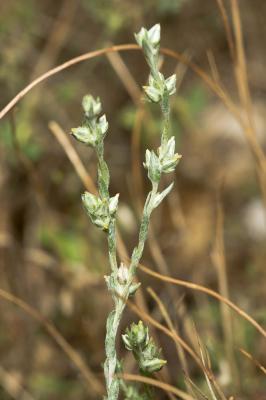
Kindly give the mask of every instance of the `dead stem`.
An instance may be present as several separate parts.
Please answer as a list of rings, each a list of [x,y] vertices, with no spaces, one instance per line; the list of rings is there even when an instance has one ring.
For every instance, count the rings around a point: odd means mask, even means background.
[[[143,272],[160,280],[177,285],[183,286],[191,289],[205,293],[214,298],[226,304],[239,314],[243,318],[247,320],[251,325],[266,338],[266,332],[264,328],[248,314],[243,310],[237,306],[231,301],[213,290],[198,284],[186,281],[165,276],[153,271],[145,266],[141,265],[139,267]]]
[[[42,325],[59,346],[69,358],[81,373],[87,384],[90,392],[92,391],[96,394],[100,395],[103,394],[104,388],[102,384],[89,368],[78,353],[73,348],[64,338],[50,321],[49,321],[44,317],[34,308],[16,296],[1,289],[0,290],[0,297],[5,300],[17,306],[25,312]]]
[[[180,398],[184,400],[195,400],[195,398],[180,390],[173,386],[163,382],[147,377],[141,375],[129,374],[125,373],[123,374],[119,374],[118,376],[122,379],[130,381],[133,381],[145,383],[159,388],[166,392],[170,392],[174,394]]]
[[[218,188],[216,195],[216,228],[214,246],[211,256],[217,275],[218,281],[219,291],[221,295],[225,298],[230,298],[229,289],[226,266],[223,231],[224,221],[224,217],[223,210],[220,198],[220,191]],[[233,327],[231,311],[225,304],[221,302],[220,306],[222,318],[222,323],[224,335],[226,352],[230,370],[231,380],[234,385],[239,386],[239,379],[237,366],[235,357],[234,352],[233,331]]]

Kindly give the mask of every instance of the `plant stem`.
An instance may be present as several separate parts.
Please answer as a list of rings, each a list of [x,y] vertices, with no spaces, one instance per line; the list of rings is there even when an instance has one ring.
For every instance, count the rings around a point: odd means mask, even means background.
[[[106,331],[105,347],[106,351],[106,359],[104,365],[104,370],[106,382],[107,390],[107,400],[117,400],[119,392],[119,379],[115,375],[117,363],[116,344],[116,338],[119,325],[125,305],[124,299],[120,298],[115,298],[115,309],[109,315],[107,320]]]
[[[109,260],[112,272],[113,272],[117,273],[117,269],[118,269],[117,265],[116,246],[116,233],[115,218],[112,218],[108,229],[108,248]]]
[[[163,127],[161,141],[161,145],[165,144],[169,138],[170,134],[170,101],[169,94],[166,92],[165,91],[161,104],[161,109],[163,117]]]
[[[150,219],[150,217],[152,210],[150,206],[152,203],[154,198],[158,191],[158,189],[159,183],[152,183],[152,189],[149,193],[146,200],[143,211],[140,228],[139,239],[137,247],[134,250],[131,259],[130,270],[130,274],[134,277],[138,265],[143,253],[145,243],[147,238]]]

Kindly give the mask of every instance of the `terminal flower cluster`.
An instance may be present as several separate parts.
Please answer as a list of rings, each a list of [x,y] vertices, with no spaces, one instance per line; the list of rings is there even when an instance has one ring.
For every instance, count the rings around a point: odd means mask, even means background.
[[[139,368],[142,373],[149,374],[159,371],[166,363],[166,361],[160,358],[160,351],[155,344],[152,338],[149,337],[148,327],[145,327],[142,321],[139,321],[138,324],[132,323],[130,327],[122,337],[126,348],[133,353],[134,357],[139,365]]]

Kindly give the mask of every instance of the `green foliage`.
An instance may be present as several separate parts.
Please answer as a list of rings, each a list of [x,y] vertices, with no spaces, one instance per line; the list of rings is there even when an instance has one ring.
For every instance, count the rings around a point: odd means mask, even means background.
[[[186,100],[188,107],[187,113],[190,115],[190,119],[192,117],[196,118],[198,114],[204,110],[207,104],[207,94],[205,88],[201,85],[196,85],[190,90],[189,90],[186,96]]]
[[[105,28],[109,34],[114,34],[120,30],[127,23],[129,19],[126,13],[121,12],[121,7],[120,9],[117,1],[101,0],[83,0],[84,7],[88,10],[95,20],[103,24],[104,24]]]
[[[79,396],[80,392],[80,386],[75,379],[74,381],[68,380],[48,374],[44,374],[39,373],[34,375],[31,380],[30,385],[32,392],[38,394],[38,399],[42,400],[47,399],[47,396],[62,396],[70,393],[74,395]]]
[[[181,10],[182,6],[189,2],[189,0],[157,0],[157,7],[158,13],[164,16],[171,16],[174,14],[178,14]]]
[[[74,231],[64,230],[60,230],[56,227],[48,226],[43,226],[39,234],[39,238],[40,242],[44,247],[52,249],[58,254],[61,260],[69,262],[81,262],[84,260],[86,252],[86,242],[82,234],[80,236]]]

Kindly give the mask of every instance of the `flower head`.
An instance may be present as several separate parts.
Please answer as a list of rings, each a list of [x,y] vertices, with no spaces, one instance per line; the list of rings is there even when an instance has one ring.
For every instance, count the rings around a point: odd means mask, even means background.
[[[122,335],[123,340],[126,348],[130,351],[132,351],[135,358],[138,362],[141,373],[152,373],[160,370],[166,363],[166,361],[160,358],[161,351],[157,347],[154,342],[149,336],[148,328],[144,326],[143,322],[139,320],[138,324],[132,323],[129,329],[126,330],[126,334]]]
[[[135,36],[136,40],[139,45],[139,46],[143,48],[145,42],[150,46],[154,48],[158,47],[160,43],[160,24],[157,24],[148,30],[147,29],[142,27],[139,33],[135,34]]]
[[[149,65],[153,68],[156,66],[158,60],[160,43],[160,24],[155,24],[149,31],[145,28],[141,28],[141,30],[136,34],[135,35],[136,40],[140,47],[142,47],[144,54]]]
[[[95,118],[101,113],[102,109],[101,102],[98,96],[95,100],[94,97],[91,95],[86,95],[83,97],[82,104],[85,115],[88,119],[92,119]]]
[[[148,176],[152,183],[153,182],[159,182],[161,175],[161,166],[159,158],[155,153],[154,151],[151,151],[147,149],[146,152],[145,157],[146,155],[144,166],[148,171]]]
[[[127,327],[126,333],[122,336],[122,338],[127,349],[131,351],[134,351],[134,349],[143,348],[146,346],[149,340],[148,328],[144,326],[143,322],[139,320],[138,324],[132,323],[129,330]]]
[[[172,136],[167,142],[167,143],[161,145],[158,150],[158,155],[161,167],[162,172],[167,173],[174,172],[175,168],[182,156],[180,154],[176,153],[175,152],[175,138]]]
[[[85,208],[93,224],[103,230],[108,230],[110,222],[112,217],[115,213],[117,209],[118,204],[118,200],[119,194],[115,196],[110,198],[109,200],[103,199],[88,192],[85,192],[82,196],[82,200]]]

